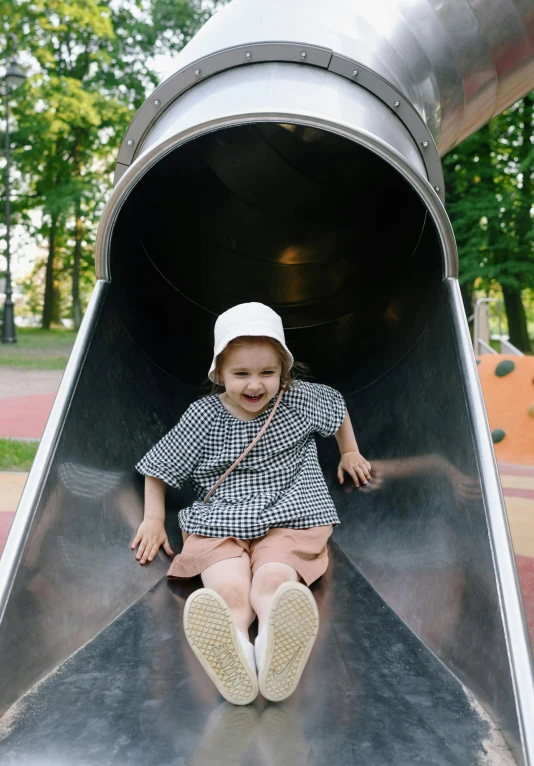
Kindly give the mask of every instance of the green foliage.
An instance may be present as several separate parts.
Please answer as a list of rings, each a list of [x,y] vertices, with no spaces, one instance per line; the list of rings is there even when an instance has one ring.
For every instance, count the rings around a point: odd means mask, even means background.
[[[29,471],[33,462],[38,446],[38,441],[22,441],[7,439],[0,439],[0,471]]]
[[[15,223],[23,223],[45,250],[25,286],[29,293],[29,305],[36,311],[43,311],[43,303],[57,302],[58,297],[63,304],[61,314],[78,300],[86,304],[94,279],[93,249],[98,221],[112,186],[112,171],[121,139],[132,117],[158,81],[152,66],[154,55],[177,52],[214,10],[201,0],[83,0],[0,0],[0,12],[18,36],[21,58],[30,62],[30,75],[13,100],[12,160],[15,167],[13,217]],[[0,45],[5,47],[8,28],[0,27]],[[48,322],[54,315],[54,310],[48,310]]]
[[[534,200],[534,94],[531,93],[504,112],[448,154],[443,162],[447,192],[447,207],[457,239],[460,267],[459,277],[465,293],[473,293],[475,287],[488,293],[501,289],[507,314],[510,337],[513,343],[524,351],[531,351],[525,307],[534,285],[534,236],[533,232]]]
[[[72,314],[78,324],[76,304],[86,305],[94,282],[93,256],[97,225],[112,185],[111,175],[119,146],[131,118],[158,81],[153,66],[154,57],[178,51],[215,10],[216,0],[153,0],[0,0],[0,12],[5,22],[0,27],[0,45],[5,49],[8,27],[17,33],[22,62],[29,65],[30,76],[12,101],[13,215],[14,223],[22,223],[42,249],[25,284],[28,310],[39,315],[48,304],[47,322]],[[502,288],[508,314],[516,316],[510,325],[527,324],[512,293],[520,291],[524,302],[534,289],[533,179],[534,163],[534,95],[530,94],[450,152],[444,160],[448,209],[457,238],[460,260],[460,279],[467,294],[476,286],[484,291]]]
[[[443,159],[448,196],[447,205],[457,240],[460,260],[460,282],[470,284],[480,278],[479,285],[487,290],[494,280],[505,288],[515,289],[534,288],[534,240],[532,228],[534,200],[532,190],[534,168],[533,117],[534,95],[530,94],[458,146]]]

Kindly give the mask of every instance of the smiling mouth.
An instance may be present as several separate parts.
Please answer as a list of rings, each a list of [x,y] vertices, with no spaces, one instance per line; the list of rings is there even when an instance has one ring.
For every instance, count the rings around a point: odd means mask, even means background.
[[[243,394],[244,397],[248,402],[255,403],[259,401],[263,398],[264,394],[263,393],[258,395],[253,396],[251,395]]]

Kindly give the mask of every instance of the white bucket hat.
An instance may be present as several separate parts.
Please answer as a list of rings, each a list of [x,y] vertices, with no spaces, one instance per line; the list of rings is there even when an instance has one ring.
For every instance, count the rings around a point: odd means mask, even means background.
[[[209,374],[210,381],[215,382],[214,375],[217,357],[226,347],[230,341],[236,338],[246,336],[257,336],[273,338],[281,344],[287,353],[290,368],[293,364],[294,358],[286,345],[282,321],[279,315],[265,304],[255,302],[236,305],[219,316],[216,322],[214,332],[214,355]]]

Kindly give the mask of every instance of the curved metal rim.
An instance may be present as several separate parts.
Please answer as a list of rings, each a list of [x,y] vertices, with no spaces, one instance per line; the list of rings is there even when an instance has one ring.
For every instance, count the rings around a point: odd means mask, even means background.
[[[492,446],[491,436],[485,409],[482,389],[457,280],[446,280],[445,285],[451,307],[452,320],[455,327],[455,336],[459,349],[459,364],[463,371],[464,379],[469,385],[464,386],[466,405],[470,415],[473,438],[477,444],[478,466],[482,479],[482,488],[495,575],[516,701],[516,707],[526,764],[534,763],[534,728],[527,722],[534,719],[534,667],[528,638],[529,634],[522,602],[511,538],[495,455]]]
[[[51,411],[9,532],[2,556],[0,570],[0,623],[5,611],[18,568],[22,560],[22,553],[30,528],[35,510],[43,489],[62,429],[65,417],[73,397],[75,389],[107,291],[107,284],[101,280],[96,283],[86,311]]]
[[[139,109],[129,126],[120,148],[115,174],[115,183],[119,180],[126,168],[132,164],[141,151],[144,138],[163,112],[185,92],[207,78],[230,69],[261,63],[285,62],[307,66],[316,66],[348,79],[371,92],[392,110],[409,131],[417,146],[426,169],[428,179],[443,202],[444,198],[444,180],[439,153],[431,133],[420,115],[407,98],[380,75],[356,61],[340,55],[329,49],[301,43],[265,42],[224,49],[197,60],[177,72],[159,86]]]
[[[168,139],[149,150],[132,165],[119,180],[103,213],[98,231],[95,252],[96,271],[99,279],[110,280],[109,247],[112,231],[119,212],[132,190],[148,170],[169,153],[186,143],[205,134],[219,129],[257,122],[289,122],[328,131],[360,144],[375,153],[395,168],[416,191],[431,215],[437,230],[443,252],[443,279],[458,276],[458,258],[454,234],[448,217],[438,195],[428,181],[409,165],[400,153],[367,132],[344,123],[333,123],[315,114],[265,113],[260,113],[237,115],[200,124]]]

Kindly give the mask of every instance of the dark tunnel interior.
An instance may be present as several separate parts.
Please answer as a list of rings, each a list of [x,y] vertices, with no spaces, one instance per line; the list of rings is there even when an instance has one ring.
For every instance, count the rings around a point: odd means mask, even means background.
[[[121,210],[113,234],[110,261],[111,281],[117,285],[116,301],[127,332],[155,364],[188,386],[197,387],[206,378],[215,316],[238,302],[257,300],[269,304],[281,314],[295,357],[309,365],[314,375],[349,392],[362,389],[385,374],[411,349],[428,323],[432,310],[433,284],[441,281],[441,251],[434,226],[418,194],[389,163],[363,146],[335,134],[302,125],[269,123],[236,126],[208,133],[176,148],[143,175]]]

